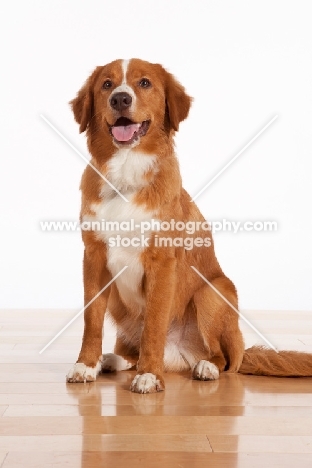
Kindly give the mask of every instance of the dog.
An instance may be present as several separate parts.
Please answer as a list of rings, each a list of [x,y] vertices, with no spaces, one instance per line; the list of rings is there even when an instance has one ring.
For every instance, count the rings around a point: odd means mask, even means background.
[[[85,321],[82,345],[78,359],[67,375],[67,382],[94,381],[100,372],[122,370],[136,368],[137,372],[131,384],[130,390],[137,393],[150,393],[165,390],[164,371],[189,371],[193,378],[205,381],[218,379],[222,371],[250,374],[284,376],[312,376],[312,355],[288,351],[277,352],[261,347],[253,347],[245,351],[243,337],[239,327],[237,291],[233,283],[223,272],[216,258],[213,241],[203,216],[182,185],[178,162],[174,149],[174,136],[181,122],[187,118],[192,100],[180,83],[160,65],[138,59],[120,60],[96,68],[70,104],[81,133],[86,131],[88,148],[92,156],[91,165],[86,166],[81,183],[82,198],[81,223],[93,227],[81,230],[85,248],[83,264],[84,282]],[[102,327],[105,313],[109,314],[118,329],[114,354],[102,355]],[[113,228],[95,229],[96,224],[109,223]],[[180,229],[196,225],[196,229]]]

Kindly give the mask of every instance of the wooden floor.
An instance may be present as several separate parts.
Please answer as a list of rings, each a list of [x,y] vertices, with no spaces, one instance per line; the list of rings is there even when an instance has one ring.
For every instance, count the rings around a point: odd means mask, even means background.
[[[78,311],[20,311],[0,311],[0,468],[104,467],[181,468],[220,467],[231,468],[312,467],[312,378],[300,379],[288,379],[222,374],[219,381],[211,382],[192,381],[188,373],[166,375],[166,391],[158,394],[140,395],[131,393],[128,388],[135,372],[127,371],[101,375],[95,384],[65,384],[65,375],[77,356],[82,330],[82,317],[78,318],[43,354],[39,354],[40,350]],[[312,313],[278,312],[242,312],[279,349],[294,349],[312,352]],[[113,351],[114,329],[107,322],[105,335],[104,352]],[[262,341],[242,323],[246,346]]]

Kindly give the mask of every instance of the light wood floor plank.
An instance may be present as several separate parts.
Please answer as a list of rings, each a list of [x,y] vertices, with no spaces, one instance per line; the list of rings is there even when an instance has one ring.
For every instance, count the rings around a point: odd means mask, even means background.
[[[218,435],[210,435],[209,439],[213,452],[239,452],[252,453],[256,452],[259,453],[263,452],[280,453],[307,453],[312,454],[312,435],[308,436],[285,436],[281,435],[277,436],[269,436],[261,435],[257,436],[249,435],[243,435],[235,436],[231,435],[226,437]]]
[[[2,468],[62,468],[66,466],[66,468],[93,468],[106,467],[149,468],[246,468],[263,468],[266,466],[272,468],[311,468],[312,456],[309,454],[285,454],[263,453],[239,454],[232,453],[186,452],[139,452],[135,451],[131,452],[76,452],[10,452],[8,455]]]
[[[204,406],[160,405],[153,408],[153,415],[158,416],[251,416],[272,418],[279,417],[312,418],[312,407],[302,406],[228,406],[221,407],[215,406]],[[4,417],[61,416],[71,417],[78,416],[133,416],[137,415],[144,416],[149,416],[149,414],[142,414],[141,409],[131,405],[117,405],[101,404],[100,406],[94,405],[60,405],[46,404],[40,405],[36,404],[30,405],[15,405],[3,406],[4,409],[2,414]]]
[[[92,434],[83,436],[75,435],[18,436],[4,436],[0,437],[0,452],[20,451],[25,452],[32,451],[47,452],[60,450],[77,451],[152,451],[195,452],[211,452],[210,445],[206,436],[202,435],[143,435],[145,434],[135,435],[124,434],[120,435],[111,435],[102,434],[96,435]]]
[[[14,382],[5,382],[1,383],[0,390],[0,394],[20,394],[22,389],[23,394],[55,394],[70,393],[81,394],[88,393],[89,389],[89,383],[83,384],[83,383],[74,387],[73,385],[66,385],[65,383],[43,382],[26,382],[21,384]]]
[[[0,408],[0,417],[3,416],[4,412],[8,409],[8,406],[6,405],[1,405]]]
[[[179,398],[179,406],[188,406],[191,401],[195,401],[198,407],[207,405],[220,407],[227,406],[312,406],[312,378],[298,379],[283,379],[263,377],[245,376],[233,374],[222,374],[219,381],[207,382],[192,381],[189,375],[181,375],[167,374],[166,379],[166,391],[157,394],[145,395],[134,394],[129,391],[130,383],[135,373],[134,370],[100,377],[96,383],[87,384],[37,383],[1,383],[0,388],[0,405],[37,404],[57,404],[102,405],[133,405],[140,414],[153,414],[158,411],[159,406],[173,406],[177,404],[177,394]]]
[[[136,468],[139,466],[146,468],[202,468],[206,467],[221,468],[262,468],[266,466],[274,468],[292,468],[295,466],[302,468],[311,468],[312,464],[312,454],[297,454],[253,453],[249,454],[196,452],[191,453],[187,452],[150,452],[42,452],[37,452],[33,453],[25,452],[10,452],[6,458],[2,468],[61,468],[65,467],[98,468],[102,466]]]
[[[146,435],[160,435],[164,434],[175,435],[208,435],[208,437],[218,435],[229,435],[290,436],[312,436],[312,418],[273,417],[269,418],[252,417],[208,416],[153,416],[153,418],[143,418],[139,416],[130,416],[100,417],[96,416],[74,417],[59,416],[49,417],[32,417],[21,417],[0,418],[0,434],[4,436],[49,435],[71,435],[90,434],[135,435],[139,434]]]
[[[0,383],[48,383],[46,382],[53,383],[60,383],[64,384],[65,378],[64,379],[65,373],[63,372],[57,373],[39,372],[23,373],[17,372],[19,373],[0,373]]]
[[[4,465],[2,465],[8,454],[7,452],[0,452],[0,465],[1,467]]]
[[[70,366],[70,362],[64,363],[49,363],[44,361],[40,363],[29,362],[31,363],[8,363],[4,362],[0,363],[0,373],[12,374],[16,374],[18,373],[23,374],[36,373],[40,373],[47,374],[47,378],[50,373],[62,373],[65,375],[68,370],[68,366]]]

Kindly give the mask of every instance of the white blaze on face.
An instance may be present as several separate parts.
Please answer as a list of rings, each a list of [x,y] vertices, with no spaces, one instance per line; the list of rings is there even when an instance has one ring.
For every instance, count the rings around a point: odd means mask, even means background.
[[[128,69],[129,64],[131,60],[122,60],[121,66],[122,68],[122,83],[116,88],[114,90],[109,97],[109,101],[113,94],[120,92],[125,92],[129,94],[132,98],[131,110],[134,111],[136,98],[134,91],[127,83],[127,79],[126,77]]]
[[[120,92],[124,92],[131,96],[132,100],[131,104],[129,107],[130,117],[135,110],[136,98],[134,91],[127,83],[127,73],[130,60],[124,60],[121,62],[122,74],[122,81],[120,85],[116,88],[114,90],[109,97],[109,103],[112,96]],[[135,134],[139,130],[142,124],[133,122],[126,125],[120,125],[112,127],[112,133],[114,137],[116,142],[131,142],[131,140]]]
[[[128,66],[130,62],[130,60],[123,60],[122,63],[123,79],[122,84],[126,84],[126,77]]]

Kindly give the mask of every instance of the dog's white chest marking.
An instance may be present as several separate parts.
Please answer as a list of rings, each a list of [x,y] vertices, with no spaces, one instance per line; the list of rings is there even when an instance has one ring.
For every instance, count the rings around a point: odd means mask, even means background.
[[[127,149],[119,149],[109,161],[106,176],[111,183],[120,191],[125,195],[129,192],[138,190],[147,184],[144,176],[148,171],[152,169],[156,171],[156,155],[148,155]],[[104,184],[102,194],[106,199],[112,190],[107,184]]]
[[[88,217],[83,220],[98,221],[104,229],[96,230],[97,237],[106,243],[108,250],[107,265],[113,277],[119,273],[124,266],[129,266],[115,281],[120,295],[125,304],[143,307],[145,303],[139,289],[144,271],[139,257],[146,246],[142,240],[141,233],[142,222],[146,221],[151,222],[154,213],[132,202],[138,190],[148,184],[143,175],[150,170],[157,171],[156,162],[156,156],[143,154],[135,151],[121,149],[116,152],[109,162],[106,177],[129,201],[127,204],[109,185],[104,182],[101,192],[103,202],[90,206],[95,215]],[[144,232],[144,239],[149,238],[150,232]],[[130,230],[126,229],[130,225]]]

